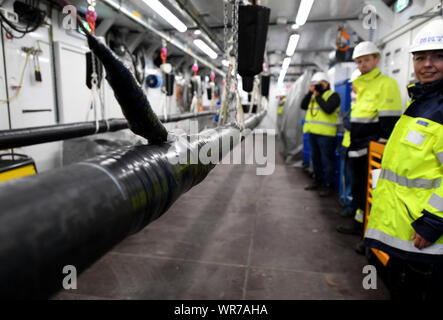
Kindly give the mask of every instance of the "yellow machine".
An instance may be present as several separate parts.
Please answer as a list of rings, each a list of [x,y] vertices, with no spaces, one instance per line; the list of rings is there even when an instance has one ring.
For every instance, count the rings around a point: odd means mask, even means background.
[[[13,154],[10,153],[6,154],[0,154],[0,183],[10,180],[18,178],[36,174],[37,170],[33,159],[25,155],[19,154]]]

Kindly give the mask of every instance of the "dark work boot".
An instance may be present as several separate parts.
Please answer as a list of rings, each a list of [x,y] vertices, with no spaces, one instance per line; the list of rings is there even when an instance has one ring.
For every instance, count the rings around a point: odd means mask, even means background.
[[[319,181],[315,180],[314,181],[311,185],[306,186],[304,189],[307,190],[311,191],[313,190],[317,190],[321,187],[321,183]]]
[[[336,230],[341,233],[347,234],[358,235],[362,235],[363,224],[356,222],[358,221],[353,220],[351,223],[343,224],[336,227]]]
[[[355,215],[355,210],[351,208],[349,208],[343,211],[341,211],[339,215],[342,217],[346,217],[344,218],[350,217],[354,217]]]
[[[366,247],[364,245],[364,241],[362,238],[355,246],[355,250],[358,254],[363,255],[365,254],[365,249]]]
[[[334,191],[331,185],[329,184],[327,184],[326,187],[320,189],[319,194],[320,197],[328,197],[333,195],[334,193]]]

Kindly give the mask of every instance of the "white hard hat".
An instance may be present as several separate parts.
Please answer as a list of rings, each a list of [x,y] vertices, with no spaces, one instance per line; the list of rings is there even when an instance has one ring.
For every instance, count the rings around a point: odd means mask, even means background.
[[[360,73],[359,69],[357,69],[352,72],[352,73],[349,81],[352,82],[353,82],[361,75],[361,71]]]
[[[311,83],[315,83],[317,82],[324,81],[329,82],[329,78],[327,74],[323,72],[316,72],[312,77],[311,79]]]
[[[373,42],[368,41],[364,41],[360,43],[354,48],[352,59],[356,60],[355,59],[362,56],[372,54],[380,54],[380,50],[378,48]]]
[[[433,50],[443,50],[443,19],[438,19],[432,21],[420,30],[414,40],[410,48],[409,52],[413,53],[413,52]]]

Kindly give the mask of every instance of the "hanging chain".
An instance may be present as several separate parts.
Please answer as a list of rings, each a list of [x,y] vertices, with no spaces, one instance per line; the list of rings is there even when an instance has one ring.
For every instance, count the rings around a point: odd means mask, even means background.
[[[234,0],[234,5],[232,11],[232,27],[233,49],[233,54],[235,58],[234,69],[234,77],[233,82],[235,89],[236,90],[237,90],[238,80],[237,82],[238,62],[238,16],[239,4],[239,0]]]
[[[91,84],[94,86],[98,86],[98,76],[96,68],[96,62],[94,53],[91,50],[91,57],[92,69],[91,80]]]
[[[224,16],[224,54],[227,60],[229,61],[229,53],[227,52],[228,50],[228,24],[229,20],[228,13],[228,9],[229,5],[227,0],[225,0],[224,3],[224,12],[223,10]]]
[[[91,82],[92,88],[97,89],[98,85],[98,79],[95,57],[94,53],[91,50],[91,59],[92,67]],[[88,11],[95,12],[96,0],[87,0],[88,6]],[[95,24],[95,19],[93,22],[94,26]]]

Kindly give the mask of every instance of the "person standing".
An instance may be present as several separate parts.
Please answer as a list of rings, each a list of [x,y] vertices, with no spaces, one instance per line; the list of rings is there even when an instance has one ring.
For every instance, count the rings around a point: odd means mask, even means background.
[[[307,190],[319,190],[320,197],[326,197],[330,196],[334,193],[335,163],[335,156],[338,110],[340,106],[340,96],[335,92],[330,89],[329,79],[325,72],[318,72],[313,75],[308,93],[304,98],[301,104],[302,109],[307,110],[305,118],[305,123],[303,127],[303,132],[309,133],[309,142],[311,157],[314,169],[314,183],[304,188]]]
[[[394,79],[382,74],[378,66],[380,59],[380,51],[374,43],[365,41],[358,44],[354,49],[353,56],[362,75],[353,81],[357,96],[355,104],[351,106],[350,123],[350,145],[348,151],[348,155],[352,184],[352,201],[354,213],[354,220],[349,223],[337,226],[338,232],[363,236],[364,211],[366,204],[366,199],[368,168],[368,147],[370,141],[384,141],[388,139],[394,127],[402,112],[401,105],[401,94],[397,83]],[[358,248],[362,248],[362,240]]]
[[[344,211],[340,212],[340,216],[345,217],[354,217],[355,211],[354,207],[352,203],[352,194],[351,190],[352,182],[351,184],[352,178],[350,174],[348,154],[348,149],[351,143],[350,138],[350,132],[351,126],[350,119],[350,115],[351,109],[343,115],[343,125],[345,130],[340,150],[342,158],[342,170],[343,174],[342,178],[344,183],[345,189],[343,191],[344,207]],[[355,86],[352,84],[362,73],[357,69],[352,72],[349,82],[351,83],[351,107],[355,104],[357,95]]]
[[[279,133],[281,129],[283,113],[286,102],[287,101],[286,97],[287,96],[281,95],[279,99],[277,113],[277,129]]]
[[[443,143],[443,18],[432,21],[419,31],[410,49],[413,56],[414,71],[419,83],[410,85],[408,89],[411,102],[397,124],[386,146],[381,165],[381,173],[373,194],[373,201],[364,241],[365,246],[382,250],[390,255],[388,266],[391,282],[391,292],[393,300],[411,300],[415,302],[423,300],[442,301],[443,295]]]

